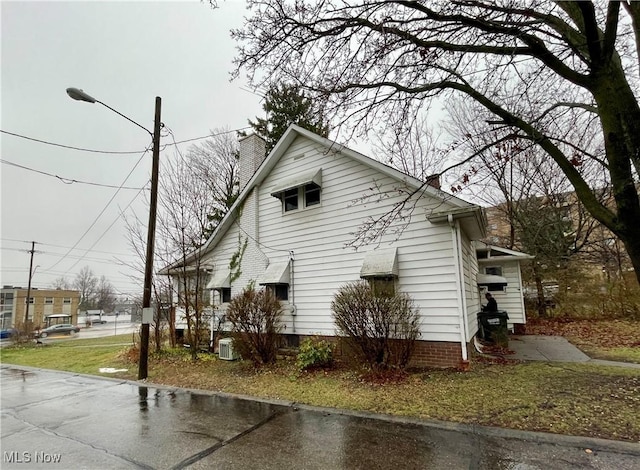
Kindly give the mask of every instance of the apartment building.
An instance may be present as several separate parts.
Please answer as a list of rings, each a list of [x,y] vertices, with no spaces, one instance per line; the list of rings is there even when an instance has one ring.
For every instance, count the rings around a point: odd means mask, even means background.
[[[80,292],[73,290],[51,289],[44,289],[32,288],[27,299],[28,288],[6,285],[0,291],[0,319],[3,328],[8,328],[24,322],[25,318],[27,301],[29,305],[28,316],[36,328],[43,328],[60,323],[69,323],[76,324],[78,320],[78,311],[80,299]]]

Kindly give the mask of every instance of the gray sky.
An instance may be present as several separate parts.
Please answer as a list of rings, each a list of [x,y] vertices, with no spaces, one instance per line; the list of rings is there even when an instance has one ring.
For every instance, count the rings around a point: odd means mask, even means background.
[[[144,198],[137,190],[122,189],[89,231],[91,225],[115,193],[117,189],[76,183],[67,184],[56,178],[14,166],[12,163],[65,178],[119,187],[132,171],[124,186],[141,188],[150,180],[151,152],[134,168],[151,139],[147,133],[102,106],[70,100],[64,89],[75,86],[152,130],[155,96],[162,97],[162,120],[179,141],[207,135],[215,127],[242,128],[262,110],[258,97],[242,89],[247,87],[243,81],[228,81],[235,45],[228,35],[230,27],[239,27],[245,13],[244,2],[225,0],[216,11],[207,4],[195,0],[179,2],[1,2],[1,130],[75,147],[113,151],[137,151],[130,155],[110,155],[59,148],[1,134],[1,284],[27,285],[30,241],[36,241],[34,286],[44,288],[61,275],[71,279],[87,264],[97,276],[105,275],[120,294],[141,294],[141,287],[127,278],[126,269],[114,263],[113,255],[131,260],[123,223],[117,216],[128,204],[145,222],[148,211]],[[161,160],[175,157],[170,146],[161,153]],[[164,137],[162,144],[172,143],[171,137]],[[184,153],[190,144],[179,146]],[[64,256],[77,243],[77,248]]]

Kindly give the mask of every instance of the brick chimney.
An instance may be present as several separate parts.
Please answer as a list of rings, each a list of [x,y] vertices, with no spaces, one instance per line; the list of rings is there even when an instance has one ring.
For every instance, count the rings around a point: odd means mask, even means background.
[[[426,181],[427,184],[439,190],[441,189],[440,174],[432,174],[434,175],[427,176]]]
[[[266,142],[261,137],[254,133],[244,137],[239,140],[239,160],[238,164],[239,186],[240,192],[244,188],[266,157]]]

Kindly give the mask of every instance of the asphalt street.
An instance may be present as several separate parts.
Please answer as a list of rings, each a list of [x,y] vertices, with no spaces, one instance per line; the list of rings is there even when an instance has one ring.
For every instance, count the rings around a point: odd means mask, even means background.
[[[640,469],[640,444],[520,432],[501,429],[422,421],[299,406],[286,402],[266,402],[237,397],[66,373],[4,365],[0,368],[1,396],[1,435],[2,469],[58,468],[65,469],[367,469]]]

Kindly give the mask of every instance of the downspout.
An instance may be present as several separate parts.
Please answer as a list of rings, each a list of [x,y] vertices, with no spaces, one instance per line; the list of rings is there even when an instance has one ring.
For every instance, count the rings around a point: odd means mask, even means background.
[[[295,300],[294,277],[294,252],[292,249],[289,253],[290,258],[289,265],[289,271],[290,269],[289,278],[289,293],[291,309],[292,321],[292,332],[296,334],[295,318],[297,313],[296,310]]]
[[[464,294],[463,272],[461,254],[461,242],[458,224],[454,219],[452,214],[449,214],[447,218],[452,231],[452,235],[454,262],[456,277],[456,292],[458,303],[460,306],[459,325],[460,329],[460,342],[463,362],[468,362],[468,357],[466,344],[467,328],[465,319],[466,311],[466,298]]]

